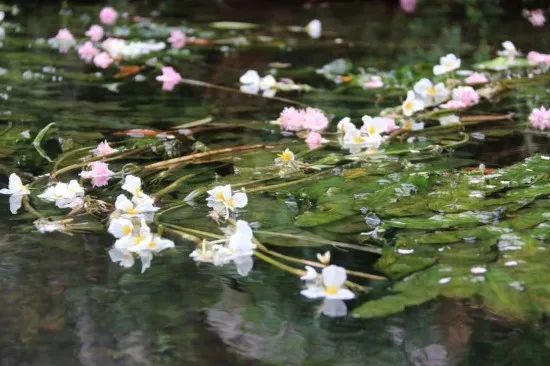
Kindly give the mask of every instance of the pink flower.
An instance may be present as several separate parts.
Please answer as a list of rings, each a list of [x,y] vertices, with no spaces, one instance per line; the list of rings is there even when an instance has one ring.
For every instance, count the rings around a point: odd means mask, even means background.
[[[63,28],[58,31],[58,32],[55,37],[54,37],[57,42],[59,51],[61,53],[67,53],[67,52],[70,48],[76,44],[76,42],[72,34],[68,29],[64,28]]]
[[[452,100],[450,100],[450,101],[441,105],[442,108],[453,110],[462,109],[466,107],[464,103],[460,101]]]
[[[452,100],[440,106],[449,109],[460,109],[469,107],[479,103],[479,95],[472,87],[468,86],[463,86],[455,88],[452,92]]]
[[[326,116],[318,109],[308,107],[303,113],[302,128],[312,131],[322,131],[328,127],[329,122]]]
[[[466,78],[465,81],[467,84],[472,85],[483,84],[489,82],[488,78],[483,73],[479,73],[475,72]]]
[[[99,50],[95,48],[91,42],[87,41],[86,43],[78,48],[78,51],[79,57],[87,63],[90,63],[99,52]]]
[[[384,84],[380,76],[373,76],[368,79],[368,80],[364,82],[363,86],[368,89],[372,89],[379,88],[383,87]]]
[[[116,21],[118,17],[118,13],[114,8],[110,7],[104,7],[100,12],[99,16],[100,20],[103,24],[109,25],[113,25]]]
[[[173,30],[171,33],[169,39],[168,37],[168,41],[172,46],[172,48],[177,48],[175,49],[183,48],[186,44],[186,35],[182,32],[179,30]]]
[[[89,37],[92,41],[96,42],[100,41],[103,37],[104,36],[104,32],[103,28],[99,25],[94,24],[90,27],[88,31],[85,32],[85,35]]]
[[[536,27],[542,27],[545,23],[546,19],[545,17],[542,9],[536,9],[529,12],[527,18],[532,25]]]
[[[167,66],[162,68],[162,75],[157,76],[155,80],[163,82],[162,89],[166,91],[171,91],[176,85],[182,81],[182,76],[171,67]]]
[[[381,117],[381,119],[385,120],[386,124],[386,128],[385,132],[388,133],[390,133],[394,131],[395,130],[399,129],[399,128],[396,124],[394,119],[393,118]]]
[[[91,179],[91,182],[94,187],[101,187],[107,185],[109,180],[114,173],[109,169],[108,164],[100,161],[95,161],[88,165],[92,170],[82,171],[80,174],[81,177],[85,179]]]
[[[534,51],[532,51],[528,53],[527,57],[529,64],[533,65],[537,65],[541,64],[550,65],[550,54],[544,54]]]
[[[310,150],[312,150],[316,149],[320,147],[325,143],[328,142],[326,139],[322,138],[321,134],[318,134],[320,133],[314,131],[310,131],[307,136],[305,140],[306,144],[307,144]]]
[[[114,61],[111,57],[107,52],[101,52],[94,57],[93,61],[96,66],[100,68],[105,69],[109,67]]]
[[[112,149],[109,144],[106,140],[100,143],[99,143],[97,147],[93,152],[95,156],[106,156],[114,153],[118,151],[117,149]]]
[[[287,131],[297,131],[302,129],[303,111],[298,110],[293,107],[285,107],[281,113],[278,120],[281,128]]]
[[[400,0],[400,5],[402,10],[408,13],[412,13],[416,10],[417,2],[416,0]]]
[[[538,109],[534,108],[529,116],[529,120],[533,127],[541,130],[550,129],[550,109],[546,109],[546,108],[542,106]]]

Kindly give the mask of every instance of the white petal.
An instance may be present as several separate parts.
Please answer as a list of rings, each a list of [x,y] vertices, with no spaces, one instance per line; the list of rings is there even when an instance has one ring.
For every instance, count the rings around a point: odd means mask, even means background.
[[[248,202],[248,199],[246,193],[240,192],[236,193],[235,193],[232,198],[233,198],[234,204],[236,208],[242,208],[246,206]]]
[[[331,317],[342,317],[347,315],[347,308],[345,304],[342,300],[330,299],[324,299],[321,309],[321,313],[326,316]]]
[[[260,83],[260,77],[257,71],[253,70],[248,70],[241,76],[239,80],[241,84],[246,84],[259,85]]]
[[[19,194],[13,194],[15,195],[11,195],[9,199],[10,211],[12,214],[16,214],[22,204],[22,200],[23,196]]]
[[[234,259],[237,271],[241,276],[247,276],[250,271],[252,270],[253,266],[253,261],[251,256],[245,256],[243,257],[239,257]]]
[[[326,287],[335,287],[339,288],[345,283],[347,276],[345,269],[341,267],[335,265],[331,265],[323,269],[322,274],[323,282]]]
[[[305,266],[306,270],[306,274],[305,274],[299,278],[302,280],[308,281],[312,281],[314,280],[318,277],[318,273],[317,272],[313,267],[309,266]]]
[[[138,177],[131,175],[127,175],[129,176],[126,176],[123,184],[121,188],[127,191],[133,195],[140,195],[138,194],[141,190],[141,179]]]
[[[304,296],[312,299],[325,297],[324,289],[322,287],[318,286],[311,286],[301,291],[300,293]]]
[[[350,290],[340,288],[336,294],[332,295],[325,294],[326,298],[328,299],[332,299],[347,300],[352,299],[356,296]]]
[[[12,193],[18,192],[22,190],[24,187],[20,178],[17,174],[13,173],[11,173],[9,177],[9,182],[8,186]]]
[[[116,209],[126,212],[130,210],[134,207],[133,203],[123,194],[120,194],[117,198],[115,202],[115,205]]]
[[[138,253],[140,257],[141,263],[142,261],[142,266],[141,273],[143,273],[149,268],[150,268],[153,255],[151,252],[147,251],[143,251],[143,252]]]

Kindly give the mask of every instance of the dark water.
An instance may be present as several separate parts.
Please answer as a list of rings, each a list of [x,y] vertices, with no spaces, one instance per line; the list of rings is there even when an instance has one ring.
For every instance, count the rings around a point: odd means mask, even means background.
[[[443,299],[405,310],[397,315],[371,320],[347,318],[331,319],[318,314],[318,304],[301,298],[299,281],[259,261],[249,276],[243,279],[229,269],[198,266],[188,259],[189,247],[178,245],[174,251],[155,261],[151,269],[142,275],[137,269],[125,270],[110,262],[106,252],[113,239],[105,235],[37,234],[25,216],[10,216],[6,200],[2,196],[0,232],[0,365],[9,365],[341,365],[545,365],[550,359],[550,335],[545,321],[518,324],[474,306],[475,302]],[[520,16],[521,6],[513,2],[505,9],[497,1],[462,2],[422,2],[418,12],[407,16],[391,1],[310,3],[306,8],[302,2],[214,1],[117,2],[117,8],[145,16],[153,14],[167,23],[200,26],[219,19],[261,23],[264,34],[278,36],[285,25],[302,25],[314,18],[322,19],[326,37],[318,41],[306,39],[279,47],[252,46],[225,54],[214,48],[202,50],[196,60],[181,66],[185,77],[231,86],[247,68],[267,70],[270,62],[291,63],[288,76],[317,85],[335,86],[309,72],[340,56],[384,71],[424,62],[430,64],[447,52],[454,52],[470,62],[490,59],[503,40],[511,40],[523,50],[549,50],[550,42],[548,27],[536,31]],[[0,120],[35,133],[49,122],[55,121],[64,138],[77,147],[91,145],[117,131],[132,128],[164,128],[214,115],[221,120],[272,120],[284,105],[241,95],[185,86],[167,94],[151,76],[144,82],[121,81],[118,94],[109,91],[94,79],[93,72],[73,55],[62,56],[45,46],[37,45],[36,38],[50,38],[61,26],[82,29],[82,13],[94,18],[101,6],[28,2],[20,4],[21,14],[6,19],[12,23],[0,52],[0,66],[8,71],[1,79],[0,90],[9,93],[9,98],[2,100]],[[517,133],[460,151],[456,154],[493,166],[506,166],[538,151],[548,151],[548,139]],[[302,98],[339,116],[356,117],[395,103],[397,99],[379,102],[354,97],[335,98],[324,92],[314,92]],[[0,170],[3,185],[14,166],[38,175],[51,169],[40,156],[25,153],[32,147],[26,145],[0,146]],[[203,137],[204,143],[219,144],[225,140],[250,142],[270,140],[269,132],[254,133],[228,133]],[[523,116],[531,109],[519,93],[494,107],[494,113],[512,110]],[[36,73],[34,77],[22,78],[24,72]],[[49,152],[55,153],[58,147],[47,146]],[[354,258],[359,263],[372,259]]]

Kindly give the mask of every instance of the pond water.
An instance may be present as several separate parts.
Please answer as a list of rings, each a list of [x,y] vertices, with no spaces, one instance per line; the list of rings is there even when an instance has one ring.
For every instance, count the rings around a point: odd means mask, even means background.
[[[348,116],[357,123],[364,114],[377,115],[385,108],[400,105],[411,85],[431,72],[439,57],[451,52],[461,57],[465,69],[494,57],[502,41],[511,40],[521,51],[550,51],[549,27],[535,28],[522,17],[522,3],[490,1],[422,1],[415,13],[407,14],[391,1],[310,2],[204,1],[115,1],[118,11],[149,18],[155,24],[141,27],[132,36],[165,40],[166,26],[184,26],[199,39],[180,53],[164,53],[155,59],[178,70],[184,78],[206,82],[207,86],[182,83],[168,93],[154,77],[160,73],[148,58],[126,63],[122,77],[116,68],[101,70],[80,60],[74,50],[62,55],[46,42],[65,26],[80,40],[103,5],[20,2],[16,15],[6,3],[5,35],[0,52],[0,129],[0,187],[5,187],[13,171],[32,184],[32,203],[42,216],[61,218],[66,212],[36,198],[48,181],[44,174],[76,163],[105,138],[121,149],[140,152],[110,165],[114,171],[125,169],[143,177],[146,192],[158,193],[181,177],[186,177],[158,201],[161,210],[170,208],[159,222],[176,247],[161,253],[143,274],[138,267],[124,268],[111,261],[108,252],[115,239],[105,231],[108,213],[76,214],[81,231],[38,233],[32,211],[11,215],[7,195],[0,198],[0,365],[415,365],[543,365],[550,359],[550,334],[545,316],[550,311],[549,256],[546,251],[550,238],[549,136],[530,128],[526,121],[532,109],[548,103],[549,79],[514,88],[462,114],[484,118],[461,131],[432,130],[408,148],[405,140],[388,147],[389,158],[343,162],[347,152],[332,144],[311,153],[298,137],[282,134],[271,123],[292,100],[321,109],[332,117],[330,132],[341,118]],[[177,226],[222,235],[198,192],[194,205],[184,203],[184,197],[215,182],[247,186],[249,203],[238,217],[252,223],[258,237],[271,251],[316,262],[316,254],[331,249],[331,263],[389,278],[383,281],[360,278],[357,282],[371,290],[346,303],[348,316],[330,317],[322,314],[321,302],[300,295],[303,285],[296,276],[257,258],[249,275],[240,276],[233,266],[198,265],[188,256],[196,245],[183,237]],[[311,92],[281,92],[272,99],[238,93],[239,77],[249,68],[313,86]],[[348,73],[358,75],[360,66],[369,73],[385,75],[392,87],[368,90],[334,82],[314,71],[340,57],[353,63]],[[274,145],[229,156],[213,156],[159,170],[147,168],[148,164],[197,152],[251,144]],[[308,179],[317,171],[291,172],[289,178],[267,169],[286,146],[322,171],[318,178]],[[104,189],[87,189],[87,195],[112,203],[122,191],[117,180]],[[323,36],[316,40],[287,26],[302,26],[315,18],[322,20]],[[178,137],[166,143],[153,132],[169,130]],[[256,23],[250,30],[242,24],[211,25],[218,20]],[[79,169],[60,174],[59,180],[76,179]],[[487,185],[471,188],[472,179],[487,180]],[[485,178],[478,165],[500,176]],[[382,227],[378,238],[365,234]],[[302,270],[303,263],[284,262]],[[351,244],[331,246],[327,240]],[[284,185],[305,177],[302,184]]]

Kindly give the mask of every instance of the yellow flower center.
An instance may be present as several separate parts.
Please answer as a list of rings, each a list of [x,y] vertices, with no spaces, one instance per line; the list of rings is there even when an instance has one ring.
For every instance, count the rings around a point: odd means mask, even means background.
[[[137,235],[139,236],[134,237],[134,245],[139,245],[142,241],[146,239],[146,237],[141,235]]]
[[[364,138],[361,136],[355,136],[353,139],[353,143],[356,144],[360,144],[364,143]]]
[[[280,158],[283,162],[287,162],[295,160],[294,159],[294,154],[290,151],[285,151],[279,155]]]
[[[405,110],[411,110],[413,109],[413,105],[412,101],[409,100],[404,103],[403,108]]]
[[[437,95],[437,91],[435,87],[436,86],[432,86],[428,88],[427,93],[430,97],[433,97]]]
[[[325,289],[325,294],[330,295],[336,295],[338,292],[339,288],[336,286],[327,286]]]
[[[149,249],[152,250],[156,249],[157,248],[157,244],[153,241],[151,241],[148,246]]]
[[[122,229],[122,233],[125,235],[130,235],[132,232],[132,227],[129,225],[124,225]]]
[[[133,206],[129,209],[128,209],[127,213],[132,215],[136,215],[139,214],[139,210],[134,206]]]
[[[369,136],[370,135],[374,135],[376,133],[376,129],[375,126],[370,126],[368,129]]]
[[[225,203],[226,205],[229,209],[234,210],[235,208],[235,200],[232,198],[231,198],[227,200],[226,201]]]
[[[222,193],[221,191],[216,194],[216,200],[221,202],[225,201],[225,197],[223,193],[223,191]]]

